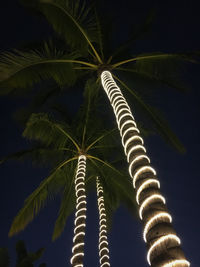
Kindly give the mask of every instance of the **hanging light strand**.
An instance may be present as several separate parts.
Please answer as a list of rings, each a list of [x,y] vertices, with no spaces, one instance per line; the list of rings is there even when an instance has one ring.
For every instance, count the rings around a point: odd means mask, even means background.
[[[77,172],[76,170],[75,185],[76,205],[76,209],[74,223],[74,234],[72,252],[72,256],[70,262],[73,267],[83,267],[84,247],[84,240],[86,223],[86,213],[87,209],[86,207],[87,203],[86,201],[85,184],[86,162],[86,158],[84,155],[80,155],[78,159]]]
[[[110,266],[109,259],[109,253],[107,237],[107,228],[106,213],[104,201],[104,197],[103,192],[104,194],[103,187],[102,185],[101,185],[99,177],[96,177],[96,178],[97,198],[99,214],[99,249],[100,267],[108,267]]]
[[[159,192],[160,184],[156,177],[156,171],[150,165],[150,160],[147,156],[142,137],[132,114],[129,106],[121,92],[120,88],[117,85],[112,77],[112,74],[108,71],[102,71],[101,78],[102,85],[109,99],[113,109],[122,140],[122,144],[124,148],[125,155],[127,156],[127,161],[129,164],[129,173],[133,182],[133,186],[136,190],[136,200],[139,206],[140,204],[139,211],[140,217],[144,222],[144,229],[143,236],[149,247],[147,258],[148,263],[151,265],[153,259],[155,262],[157,255],[159,259],[159,254],[163,253],[163,241],[171,239],[179,241],[179,238],[173,232],[165,233],[160,232],[160,239],[157,240],[158,237],[151,234],[151,243],[148,239],[148,235],[152,228],[157,226],[162,223],[171,224],[172,220],[171,216],[167,211],[164,197]],[[161,263],[155,266],[166,267],[177,267],[181,266],[188,267],[190,263],[184,259],[180,259],[179,255],[177,255],[177,259],[174,259],[174,256],[167,258],[165,264]],[[180,247],[180,242],[176,242],[176,246]],[[155,240],[153,246],[151,246],[153,240]],[[180,254],[183,255],[183,254],[180,248]],[[155,209],[153,205],[157,205]],[[171,225],[168,229],[172,229]]]

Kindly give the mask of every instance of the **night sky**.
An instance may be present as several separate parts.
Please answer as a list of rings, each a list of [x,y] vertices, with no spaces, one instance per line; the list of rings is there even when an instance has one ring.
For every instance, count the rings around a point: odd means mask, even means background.
[[[159,104],[162,108],[171,126],[185,146],[187,150],[186,154],[180,155],[165,143],[160,137],[153,136],[144,141],[153,166],[157,171],[161,184],[161,190],[166,198],[167,204],[173,218],[173,224],[182,242],[183,249],[192,267],[198,267],[200,259],[199,248],[200,228],[199,187],[200,183],[199,170],[199,151],[200,147],[199,138],[199,101],[200,97],[198,76],[200,72],[200,67],[196,65],[188,68],[185,77],[190,86],[190,91],[184,94],[171,90],[167,92],[162,88],[158,91]],[[13,238],[8,238],[8,232],[12,221],[18,210],[22,207],[24,199],[30,194],[48,173],[46,169],[36,168],[30,162],[22,163],[11,161],[0,166],[1,187],[0,200],[0,247],[8,247],[12,258],[10,266],[14,266],[15,258],[14,247],[17,240],[24,239],[30,252],[41,247],[47,248],[41,260],[35,266],[44,261],[48,267],[61,267],[70,266],[69,261],[71,255],[73,222],[73,215],[68,221],[64,232],[58,240],[52,243],[51,236],[56,217],[59,200],[50,203],[26,229],[26,230]],[[110,0],[109,5],[104,8],[115,14],[119,29],[117,41],[122,40],[131,21],[143,18],[149,9],[153,6],[157,8],[157,16],[153,28],[152,34],[141,41],[136,47],[136,52],[160,51],[169,52],[196,50],[200,48],[200,23],[198,1],[150,1],[140,0],[139,2],[127,0],[120,1],[120,5]],[[114,216],[112,230],[109,236],[110,246],[111,266],[115,267],[130,266],[147,267],[145,246],[142,237],[142,228],[138,219],[131,216],[122,206]],[[35,40],[48,35],[51,31],[46,24],[34,18],[14,0],[8,0],[1,3],[0,12],[0,50],[14,48],[28,40]],[[1,121],[0,128],[0,156],[25,148],[28,144],[21,137],[22,130],[13,119],[13,111],[25,104],[24,100],[0,97],[0,117]],[[98,266],[97,238],[97,215],[95,199],[93,195],[89,197],[85,258],[85,266],[90,267]]]

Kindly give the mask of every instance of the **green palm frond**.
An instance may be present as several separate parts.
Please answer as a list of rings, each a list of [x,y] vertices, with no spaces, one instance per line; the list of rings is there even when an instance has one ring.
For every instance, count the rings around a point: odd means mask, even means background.
[[[173,53],[153,52],[154,53],[149,53],[141,54],[131,58],[115,63],[111,66],[114,68],[116,68],[122,65],[134,62],[138,64],[143,64],[143,66],[147,65],[147,68],[150,68],[150,66],[155,68],[157,67],[158,68],[157,64],[164,64],[164,68],[165,67],[170,63],[172,62],[172,65],[176,63],[191,62],[193,63],[196,62],[193,56],[189,53]],[[166,61],[167,59],[168,61],[168,62]]]
[[[75,207],[75,202],[76,204],[75,197],[74,182],[76,166],[77,165],[73,164],[70,167],[71,173],[70,171],[71,175],[69,178],[65,183],[61,201],[60,208],[57,219],[56,220],[52,237],[52,240],[54,240],[58,238],[64,229],[68,216],[74,211]],[[70,170],[66,170],[66,173],[70,172],[68,171]]]
[[[53,166],[53,167],[57,165],[61,162],[66,158],[66,154],[68,157],[73,156],[78,153],[77,152],[77,151],[67,148],[54,149],[45,147],[37,146],[32,147],[34,148],[19,151],[8,155],[4,157],[0,160],[0,164],[10,160],[16,160],[20,161],[31,160],[33,164],[37,165],[38,166]]]
[[[88,45],[93,53],[97,58],[99,62],[102,62],[100,58],[92,43],[98,41],[96,30],[97,30],[94,14],[92,9],[87,7],[85,1],[75,0],[37,0],[27,1],[23,0],[23,3],[28,6],[32,6],[42,12],[55,31],[73,48],[79,49],[82,55],[88,55]]]
[[[27,52],[19,51],[15,50],[11,52],[6,52],[0,55],[0,80],[1,94],[9,92],[16,88],[22,88],[31,87],[35,84],[44,80],[53,80],[61,86],[66,84],[70,86],[75,83],[76,78],[75,71],[72,64],[78,56],[76,53],[68,54],[64,54],[61,52],[49,50],[50,49],[44,46],[44,48],[40,50],[34,50]]]
[[[150,96],[151,88],[154,88],[154,92],[156,87],[157,88],[161,88],[165,86],[176,90],[182,92],[186,92],[190,89],[176,76],[170,76],[170,78],[166,77],[168,75],[161,75],[161,72],[158,76],[158,72],[146,72],[145,70],[139,69],[138,70],[136,66],[131,67],[133,68],[124,68],[120,67],[116,69],[119,71],[125,73],[127,80],[134,80],[134,83],[138,85],[138,90],[141,86],[141,92],[142,91]],[[148,88],[148,92],[144,90],[142,90],[144,86]]]
[[[159,113],[155,111],[155,108],[153,108],[144,102],[141,96],[134,90],[130,88],[120,79],[114,75],[115,79],[121,84],[123,88],[127,90],[134,98],[134,100],[144,112],[152,121],[155,127],[158,132],[162,136],[175,148],[180,152],[183,153],[185,152],[185,148],[176,136],[172,131],[169,126],[167,122],[163,119]]]
[[[77,142],[72,136],[73,136],[70,132],[70,131],[69,127],[67,127],[58,123],[56,123],[50,120],[48,115],[43,113],[38,113],[40,114],[33,114],[27,123],[27,125],[23,133],[23,136],[27,138],[37,140],[48,146],[50,145],[55,148],[60,148],[65,147],[68,143],[69,145],[73,144],[77,151],[80,151],[80,148]]]
[[[102,165],[102,163],[98,161],[96,161],[92,158],[89,157],[88,169],[88,173],[92,173],[90,174],[93,175],[93,180],[95,181],[96,176],[95,175],[96,173],[100,177],[102,184],[104,188],[104,197],[106,209],[107,221],[108,227],[111,228],[113,214],[116,210],[121,204],[125,205],[131,212],[131,213],[135,215],[136,211],[136,205],[134,199],[134,194],[135,194],[131,185],[131,181],[129,176],[125,173],[120,171],[113,171],[114,165],[112,165],[113,168],[107,165]]]
[[[41,208],[43,208],[49,198],[53,195],[57,194],[61,189],[66,182],[66,176],[62,169],[58,168],[60,169],[56,169],[52,174],[42,181],[38,188],[25,200],[23,208],[22,208],[14,219],[9,232],[9,236],[11,236],[17,233],[25,228],[27,224],[31,222],[38,213],[39,212]]]
[[[87,145],[87,141],[91,135],[93,139],[96,134],[96,129],[99,135],[100,126],[98,122],[99,121],[97,117],[98,103],[99,97],[99,84],[97,84],[94,78],[89,78],[86,82],[85,84],[83,96],[83,102],[78,111],[73,121],[72,125],[74,128],[76,132],[76,133],[77,138],[79,135],[80,141],[82,138],[82,144]],[[96,117],[96,123],[94,126],[94,117]],[[83,123],[77,123],[77,121],[81,122]],[[88,136],[88,132],[89,134],[90,136]],[[93,114],[92,116],[90,115]]]

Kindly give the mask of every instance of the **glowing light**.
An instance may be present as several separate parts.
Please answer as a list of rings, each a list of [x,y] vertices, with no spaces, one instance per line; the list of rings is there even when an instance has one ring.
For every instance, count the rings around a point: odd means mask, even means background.
[[[151,172],[155,175],[156,175],[156,172],[152,167],[148,166],[144,166],[140,168],[135,174],[133,178],[133,185],[135,189],[135,184],[138,178],[138,176],[142,174],[143,173],[148,172],[146,171]],[[132,175],[131,176],[132,178]]]
[[[110,101],[112,102],[113,97],[120,94],[118,90],[114,90],[117,91],[111,94],[110,95]]]
[[[126,107],[123,108],[121,108],[117,113],[116,111],[116,115],[117,119],[118,119],[121,113],[127,111],[127,112],[125,113],[130,114],[130,110]]]
[[[132,171],[132,166],[138,161],[145,158],[146,159],[147,159],[150,164],[150,159],[145,155],[140,155],[138,156],[134,159],[132,160],[129,166],[129,173],[131,177],[132,175],[131,169]]]
[[[138,129],[139,128],[134,127],[130,127],[126,130],[125,130],[122,136],[122,143],[124,147],[124,138],[126,134],[130,131],[138,131],[136,132],[140,133]]]
[[[79,213],[83,211],[86,211],[88,209],[84,208],[82,208],[78,210],[75,214],[75,216],[78,216],[78,212]]]
[[[129,120],[131,119],[127,120],[121,125],[120,134],[121,136],[122,134],[123,128],[128,124],[133,124],[136,128],[137,126],[134,120]]]
[[[78,216],[75,220],[75,225],[76,225],[78,220],[81,219],[86,219],[86,215],[82,215]]]
[[[108,245],[108,242],[105,240],[104,240],[100,242],[99,245],[99,249],[100,251],[100,247],[105,243],[105,245],[109,246]]]
[[[107,240],[107,236],[106,235],[100,234],[99,241],[103,242],[100,240],[104,238]]]
[[[73,243],[75,243],[76,239],[80,236],[85,236],[85,232],[80,232],[76,234],[73,239]]]
[[[134,141],[139,140],[143,143],[142,144],[144,143],[142,138],[140,137],[141,136],[136,135],[132,136],[126,140],[126,141],[124,145],[124,151],[127,156],[127,148],[130,143],[130,142]]]
[[[72,253],[74,253],[74,251],[78,248],[85,245],[83,244],[85,243],[80,243],[76,245],[72,248]]]
[[[84,182],[80,182],[75,186],[75,190],[77,190],[77,188],[81,185],[83,185],[84,187],[85,183]]]
[[[125,100],[122,96],[119,96],[115,97],[115,98],[113,102],[111,102],[111,104],[114,108],[115,107],[118,101]]]
[[[117,122],[119,126],[121,121],[124,117],[128,117],[126,116],[132,117],[131,113],[128,112],[124,114],[119,117],[121,118],[117,119]]]
[[[101,248],[99,252],[101,256],[101,253],[105,250],[107,250],[105,251],[109,253],[109,251],[107,247],[103,247],[102,250]]]
[[[145,242],[147,242],[146,237],[147,234],[150,228],[151,229],[155,224],[153,223],[156,223],[159,219],[163,218],[162,219],[164,218],[168,220],[168,222],[172,223],[170,222],[172,222],[172,218],[170,214],[166,212],[161,212],[157,214],[150,218],[148,222],[146,224],[144,228],[143,237]]]
[[[99,214],[99,251],[100,263],[100,267],[104,266],[105,265],[110,266],[109,261],[109,252],[107,238],[107,228],[106,213],[105,209],[103,191],[103,187],[100,183],[100,181],[98,177],[96,179],[97,197],[99,198],[97,199]]]
[[[104,255],[100,258],[100,262],[101,264],[104,258],[110,259],[109,258],[109,256],[105,254],[106,255]]]
[[[179,238],[176,235],[172,234],[168,234],[170,235],[163,236],[161,237],[153,243],[153,244],[150,248],[147,254],[147,260],[149,264],[150,265],[151,265],[150,258],[152,253],[158,245],[159,246],[163,244],[161,243],[163,243],[169,240],[169,239],[173,239],[175,241],[180,245],[180,243],[181,243]]]
[[[151,184],[155,184],[159,187],[157,188],[160,188],[160,182],[158,180],[154,179],[149,179],[147,180],[141,184],[142,185],[138,188],[136,196],[136,200],[138,204],[140,204],[139,202],[139,198],[140,194],[145,188]]]
[[[103,267],[105,265],[109,266],[111,265],[107,262],[106,262],[102,264],[101,263],[101,267]]]
[[[72,265],[75,258],[80,256],[84,256],[84,253],[77,253],[73,256],[72,257],[70,261],[70,262]]]
[[[86,156],[85,155],[81,155],[80,154],[79,159],[83,159],[86,160]],[[82,162],[85,164],[86,164],[86,162]]]
[[[155,194],[150,196],[146,199],[145,199],[141,206],[139,210],[139,215],[141,220],[142,219],[142,215],[143,211],[148,204],[154,200],[160,200],[165,204],[166,202],[164,197],[158,194]]]
[[[78,188],[80,189],[76,190],[76,195],[77,197],[80,192],[81,191],[85,192],[85,188]]]
[[[74,234],[76,234],[76,232],[79,228],[84,227],[86,227],[86,224],[84,223],[82,224],[81,224],[74,228]]]
[[[190,265],[189,261],[185,260],[186,259],[183,259],[179,260],[174,260],[164,264],[164,265],[161,266],[164,267],[174,267],[180,265],[182,267],[182,265],[188,266],[189,267]]]
[[[80,260],[84,255],[84,253],[82,252],[77,253],[76,250],[80,247],[83,251],[84,244],[85,229],[86,225],[85,223],[86,217],[86,207],[87,201],[86,203],[85,184],[85,180],[86,162],[86,158],[84,155],[80,155],[78,159],[77,172],[76,170],[75,185],[76,205],[76,209],[74,223],[75,228],[74,229],[74,234],[72,252],[73,254],[70,261],[72,265],[77,258],[79,262]],[[83,267],[83,264],[78,263],[80,264],[75,264],[74,267]],[[83,215],[78,215],[81,213]],[[77,241],[80,240],[79,242]]]
[[[118,113],[118,109],[123,106],[126,106],[126,102],[123,100],[119,101],[117,106],[115,109],[115,113],[117,114]],[[119,104],[120,102],[121,102],[121,104]],[[130,112],[130,109],[129,110]]]
[[[79,196],[76,200],[77,203],[79,203],[81,198],[84,198],[85,200],[86,196],[87,195],[83,195]]]
[[[127,159],[128,163],[130,160],[130,156],[132,152],[136,150],[141,149],[146,153],[146,150],[144,146],[140,145],[138,145],[131,147],[132,148],[128,151],[127,155]]]
[[[76,209],[78,209],[80,205],[84,204],[88,204],[87,203],[84,199],[83,201],[81,201],[76,205]]]
[[[122,143],[124,147],[124,151],[127,156],[127,161],[130,162],[129,167],[129,171],[130,175],[133,179],[133,187],[136,188],[136,182],[140,179],[142,174],[147,173],[145,181],[141,181],[142,183],[139,187],[136,194],[136,199],[138,204],[140,204],[139,201],[141,192],[147,187],[156,186],[160,189],[160,185],[159,181],[154,178],[153,175],[156,175],[156,171],[151,167],[147,165],[141,166],[133,176],[132,171],[134,163],[143,158],[145,158],[150,162],[149,158],[142,154],[146,153],[143,140],[139,135],[139,129],[138,131],[138,135],[132,136],[125,142],[125,138],[134,128],[137,128],[136,122],[135,122],[129,106],[122,94],[120,89],[117,85],[112,77],[112,74],[108,71],[103,71],[101,75],[101,79],[103,87],[110,101],[113,108],[120,133],[122,139]],[[148,220],[149,221],[145,224],[143,236],[146,243],[146,236],[148,232],[152,227],[158,223],[163,221],[171,223],[172,219],[170,215],[166,212],[159,212]],[[150,202],[158,199],[165,203],[165,199],[161,195],[152,193],[142,204],[139,211],[141,219],[144,208],[146,208],[152,203]],[[179,244],[179,239],[174,235],[168,235],[168,237],[162,237],[165,239],[158,239],[161,241],[156,241],[150,249],[148,253],[148,262],[150,263],[151,254],[156,248],[158,246],[168,238],[174,239]],[[173,267],[184,264],[189,266],[189,262],[185,260],[180,260],[176,259],[166,263],[161,267]],[[101,233],[99,240],[103,240],[107,236],[102,234]],[[135,144],[131,142],[137,140],[141,141],[141,144]],[[150,179],[148,173],[153,176]],[[139,150],[143,150],[141,154]]]

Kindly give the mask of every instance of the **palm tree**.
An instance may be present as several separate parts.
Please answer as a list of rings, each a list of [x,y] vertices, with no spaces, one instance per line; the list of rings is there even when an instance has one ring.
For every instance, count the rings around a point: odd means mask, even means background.
[[[100,263],[100,267],[106,266],[110,266],[109,259],[109,253],[107,237],[107,228],[106,211],[104,201],[104,192],[103,187],[101,184],[99,177],[96,178],[97,196],[99,215],[99,251]]]
[[[16,216],[12,224],[9,234],[11,236],[24,229],[29,222],[36,216],[48,198],[57,193],[61,192],[62,198],[59,214],[55,224],[53,239],[57,238],[63,230],[68,216],[75,210],[73,247],[71,261],[72,266],[83,266],[84,248],[84,241],[86,222],[86,218],[87,202],[86,198],[87,192],[94,187],[97,174],[101,175],[101,179],[102,183],[106,189],[104,194],[106,206],[108,207],[107,215],[109,220],[111,220],[112,211],[118,207],[120,200],[124,202],[133,210],[135,205],[132,197],[133,193],[129,181],[124,174],[120,172],[115,168],[115,164],[112,165],[104,159],[103,154],[111,148],[104,145],[114,139],[111,135],[115,130],[98,130],[100,119],[97,124],[90,115],[96,113],[92,106],[97,100],[96,94],[92,95],[90,90],[88,90],[90,82],[86,83],[85,97],[85,109],[81,108],[77,118],[69,125],[64,121],[60,122],[50,119],[47,114],[33,114],[29,120],[23,134],[26,137],[32,140],[36,140],[40,143],[35,147],[26,151],[19,152],[11,156],[19,158],[26,156],[31,156],[34,161],[43,161],[47,163],[52,163],[53,171],[26,200],[23,207]],[[107,244],[102,243],[101,251],[107,249]],[[103,223],[104,231],[108,224]],[[112,180],[112,187],[108,186]],[[100,217],[106,215],[101,213]],[[103,237],[107,239],[105,233]],[[99,200],[102,201],[102,195]]]
[[[135,105],[139,106],[152,119],[155,128],[180,151],[184,151],[183,147],[176,137],[153,109],[147,104],[143,100],[136,90],[131,89],[123,79],[124,72],[130,79],[130,73],[133,78],[143,79],[147,81],[154,81],[178,89],[183,89],[183,86],[178,83],[171,74],[177,72],[176,63],[189,62],[194,62],[193,54],[167,53],[148,53],[132,56],[131,49],[132,44],[138,36],[138,31],[126,42],[114,51],[111,50],[107,41],[109,38],[102,39],[109,31],[105,28],[102,32],[101,21],[95,8],[87,8],[84,1],[62,0],[36,0],[28,1],[22,0],[27,7],[38,10],[45,17],[62,40],[58,47],[54,42],[44,44],[40,49],[20,50],[1,54],[0,77],[2,93],[7,93],[19,88],[29,88],[45,79],[58,83],[62,88],[72,86],[80,78],[86,79],[93,74],[97,75],[97,82],[102,84],[113,106],[128,162],[130,175],[136,190],[140,216],[144,223],[144,238],[147,243],[148,251],[148,263],[156,267],[183,266],[189,266],[180,247],[180,240],[175,234],[171,224],[171,217],[166,211],[165,200],[159,192],[159,183],[155,171],[149,164],[150,160],[146,155],[146,151],[142,139],[129,107],[119,88],[114,81],[113,77],[123,88],[133,96]],[[149,25],[149,17],[140,29],[143,33]],[[105,13],[102,20],[106,20]]]

